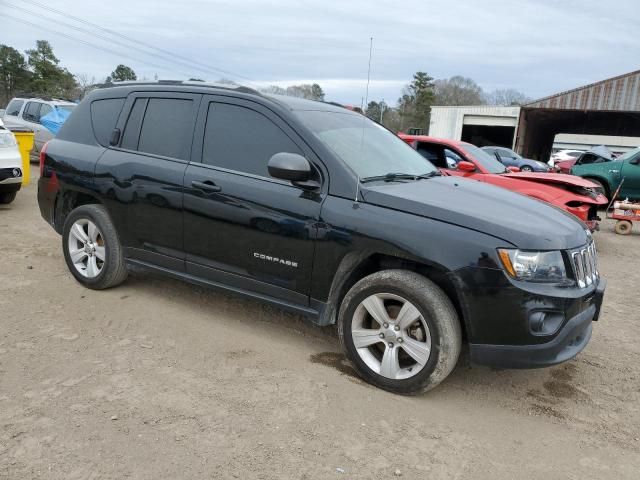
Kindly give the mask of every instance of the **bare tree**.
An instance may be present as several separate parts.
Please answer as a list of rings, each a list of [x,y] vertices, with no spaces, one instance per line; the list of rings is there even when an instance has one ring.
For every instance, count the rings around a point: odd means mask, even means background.
[[[313,84],[309,84],[291,85],[285,88],[276,85],[272,85],[260,89],[261,93],[283,95],[319,101],[324,101],[325,94],[320,85],[315,83]]]
[[[447,79],[440,79],[435,81],[435,94],[434,105],[445,106],[472,105],[479,105],[483,103],[483,93],[482,89],[475,81],[470,78],[457,75]]]
[[[96,80],[93,75],[90,80],[87,74],[81,73],[83,74],[77,74],[74,76],[78,86],[77,89],[77,97],[80,99],[84,98],[89,92],[97,87]]]
[[[515,106],[526,104],[532,100],[525,94],[515,89],[498,89],[485,95],[484,99],[486,104],[492,105]]]

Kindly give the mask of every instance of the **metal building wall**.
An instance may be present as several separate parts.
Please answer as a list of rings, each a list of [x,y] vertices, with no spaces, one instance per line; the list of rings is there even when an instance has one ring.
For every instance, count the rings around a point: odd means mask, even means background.
[[[617,111],[640,111],[640,70],[553,95],[525,105],[526,108],[538,108],[568,110]]]
[[[484,123],[488,126],[511,124],[515,127],[519,116],[520,107],[486,106],[433,106],[431,110],[429,135],[435,137],[452,139],[457,140],[461,139],[463,126],[465,125],[465,117],[472,118],[473,124],[483,124],[483,119],[487,119]]]

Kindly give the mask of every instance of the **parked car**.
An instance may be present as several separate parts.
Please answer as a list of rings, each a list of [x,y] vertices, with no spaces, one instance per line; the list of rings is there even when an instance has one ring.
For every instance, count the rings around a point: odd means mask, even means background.
[[[460,176],[492,184],[550,203],[578,217],[592,231],[597,230],[599,225],[598,208],[607,205],[607,199],[594,183],[566,175],[547,173],[511,172],[493,156],[473,145],[465,142],[422,136],[400,134],[399,136],[447,175]]]
[[[584,178],[598,185],[603,189],[607,196],[611,198],[622,182],[622,186],[619,193],[620,198],[627,198],[635,200],[640,200],[640,148],[636,148],[617,158],[613,161],[607,161],[587,163],[576,165],[571,168],[571,174]]]
[[[577,150],[563,149],[565,150],[560,150],[552,154],[548,163],[551,168],[555,167],[556,163],[560,161],[563,161],[575,159],[584,152],[581,150]]]
[[[54,136],[52,132],[41,123],[41,119],[55,110],[64,111],[64,113],[70,112],[75,108],[76,104],[68,101],[56,99],[32,98],[14,98],[9,103],[3,117],[5,124],[27,127],[34,131],[34,147],[32,151],[32,155],[37,158],[39,152],[44,144]]]
[[[579,353],[590,339],[593,321],[598,319],[605,283],[597,270],[596,253],[590,232],[577,219],[551,206],[491,185],[443,175],[388,130],[359,114],[337,106],[288,97],[267,96],[243,87],[161,82],[148,84],[132,83],[93,91],[78,105],[56,137],[42,149],[38,197],[41,215],[63,238],[64,258],[72,275],[84,286],[95,289],[114,287],[125,280],[129,266],[145,267],[187,281],[262,300],[310,317],[319,326],[337,323],[342,349],[364,380],[399,394],[432,389],[453,371],[464,339],[468,342],[473,362],[507,368],[543,367],[565,361]],[[264,226],[253,218],[269,219]]]
[[[20,190],[22,182],[22,160],[15,136],[12,132],[5,127],[2,120],[0,120],[0,204],[9,204],[15,199],[18,191]]]
[[[615,161],[617,158],[606,146],[599,146],[593,148],[586,152],[582,152],[578,157],[556,162],[554,169],[558,172],[561,173],[569,174],[573,166],[577,165],[608,162]]]
[[[497,160],[507,167],[515,167],[524,172],[548,172],[552,169],[548,164],[536,160],[524,158],[512,150],[504,147],[492,147],[488,146],[481,149],[488,153],[495,156]]]

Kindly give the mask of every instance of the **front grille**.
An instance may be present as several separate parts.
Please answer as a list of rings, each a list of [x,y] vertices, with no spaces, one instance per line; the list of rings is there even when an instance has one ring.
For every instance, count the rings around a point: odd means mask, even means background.
[[[597,256],[594,241],[580,249],[570,252],[574,274],[579,288],[585,288],[598,281],[599,273],[597,267]]]

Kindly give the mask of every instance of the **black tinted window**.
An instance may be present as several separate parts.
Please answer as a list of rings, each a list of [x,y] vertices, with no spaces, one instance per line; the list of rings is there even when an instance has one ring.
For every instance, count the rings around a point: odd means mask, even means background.
[[[24,101],[20,100],[12,100],[7,107],[5,114],[8,115],[17,116],[19,113],[21,108],[24,103]]]
[[[118,98],[114,99],[110,99],[98,100],[91,103],[91,116],[94,133],[99,143],[104,146],[108,145],[112,133],[116,125],[119,115],[124,103],[124,98]]]
[[[28,102],[23,112],[23,119],[28,121],[35,122],[39,121],[39,112],[41,104],[37,102]]]
[[[432,144],[420,142],[417,147],[417,151],[425,158],[430,161],[433,165],[439,168],[446,168],[449,166],[445,157],[444,148],[440,145],[436,144]]]
[[[586,164],[597,163],[598,158],[596,155],[590,154],[585,154],[580,158],[579,163],[580,164]]]
[[[194,121],[193,104],[192,100],[182,99],[172,99],[150,98],[148,104],[141,129],[138,147],[138,151],[186,160],[188,156],[192,138],[192,130]]]
[[[135,102],[130,112],[123,134],[121,145],[121,147],[126,149],[137,150],[138,146],[138,135],[146,107],[147,99],[143,98],[139,98]]]
[[[239,106],[219,103],[211,103],[208,110],[203,149],[203,163],[217,166],[237,171],[269,177],[267,166],[269,158],[277,153],[284,152],[302,154],[300,150],[283,131],[265,116],[251,109]]]

